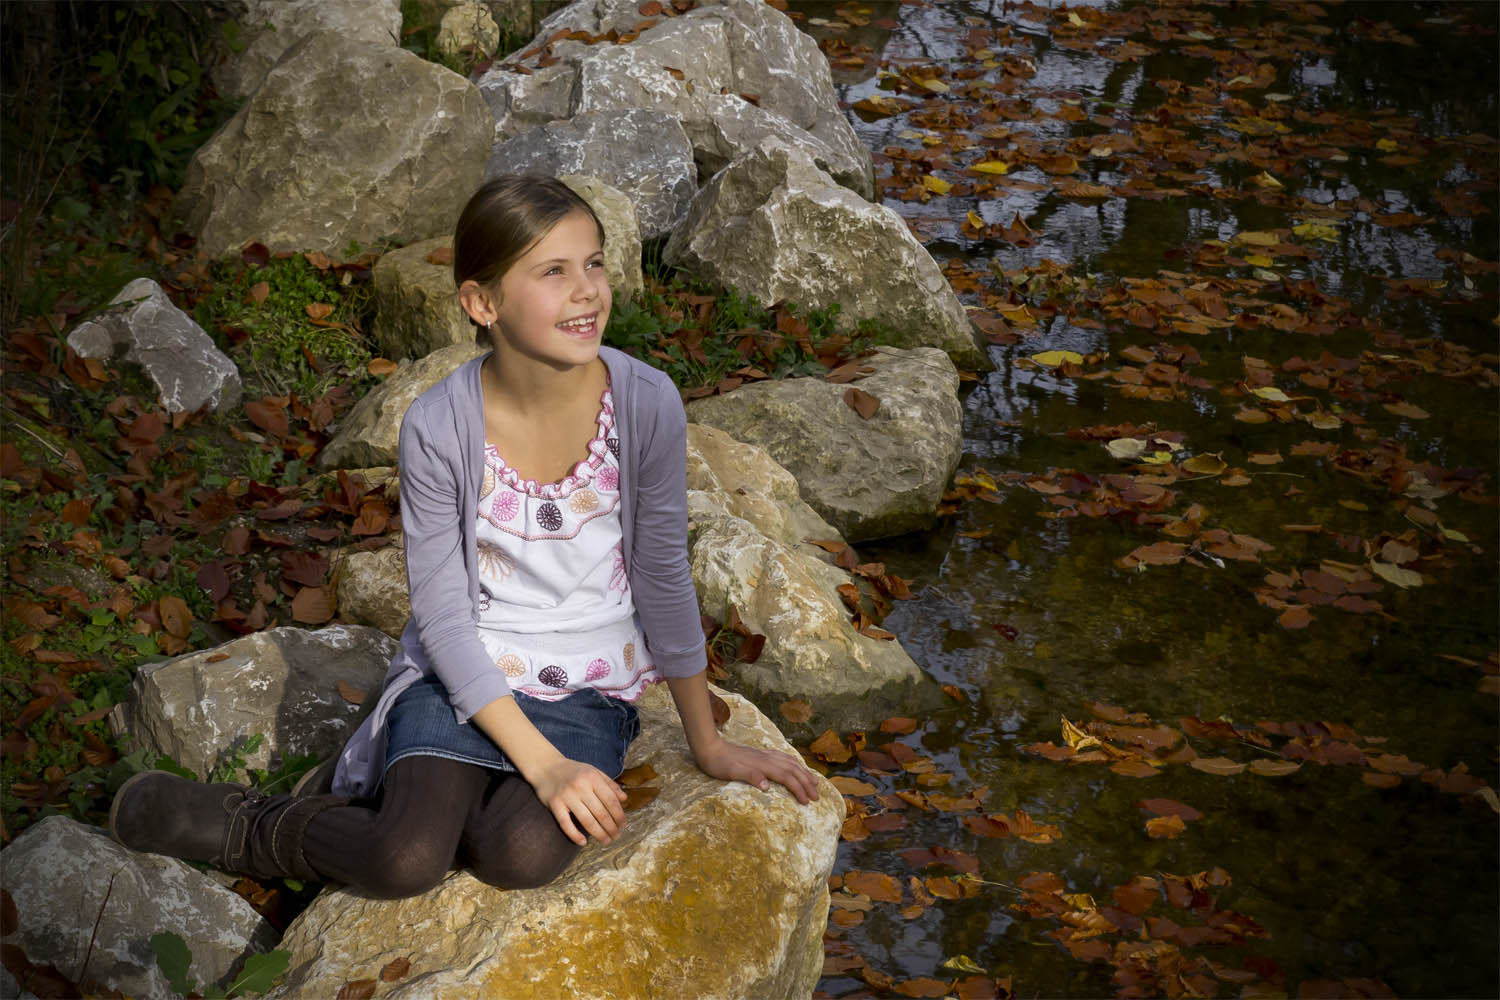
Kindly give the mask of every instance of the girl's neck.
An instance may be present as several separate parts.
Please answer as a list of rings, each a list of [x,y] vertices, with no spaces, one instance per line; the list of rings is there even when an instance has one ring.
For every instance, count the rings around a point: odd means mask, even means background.
[[[482,363],[481,378],[487,396],[496,404],[518,416],[556,411],[560,403],[586,396],[596,400],[607,381],[606,368],[602,358],[597,358],[587,364],[562,368],[547,365],[508,350],[501,344]]]

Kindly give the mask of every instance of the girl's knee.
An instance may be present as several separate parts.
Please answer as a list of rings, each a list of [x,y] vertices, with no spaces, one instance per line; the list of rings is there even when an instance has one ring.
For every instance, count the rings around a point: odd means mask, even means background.
[[[521,845],[509,844],[485,851],[470,860],[475,877],[489,885],[505,889],[521,889],[538,888],[551,883],[567,869],[581,848],[559,832],[556,838],[540,843]]]
[[[360,889],[377,898],[390,899],[405,898],[422,894],[436,886],[452,867],[453,857],[451,849],[445,849],[440,845],[418,839],[405,842],[388,842],[375,852],[367,877],[360,882]]]

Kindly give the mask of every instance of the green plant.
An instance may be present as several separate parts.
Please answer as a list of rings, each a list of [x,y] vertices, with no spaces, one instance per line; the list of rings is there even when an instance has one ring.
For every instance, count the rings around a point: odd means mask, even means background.
[[[226,1000],[233,997],[265,993],[273,987],[277,978],[284,973],[290,962],[290,952],[281,948],[247,957],[239,974],[224,988],[207,983],[199,989],[189,974],[192,960],[191,950],[181,936],[173,932],[163,931],[153,935],[149,942],[156,959],[157,965],[173,990],[184,997],[194,993],[207,1000]]]

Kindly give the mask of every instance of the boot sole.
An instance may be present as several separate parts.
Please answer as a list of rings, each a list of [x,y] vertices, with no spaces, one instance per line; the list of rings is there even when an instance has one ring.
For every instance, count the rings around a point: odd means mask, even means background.
[[[117,843],[128,848],[131,846],[126,844],[117,832],[117,820],[118,812],[128,790],[134,785],[151,776],[155,772],[147,771],[135,775],[128,779],[117,791],[112,801],[108,818],[108,830],[112,839]]]

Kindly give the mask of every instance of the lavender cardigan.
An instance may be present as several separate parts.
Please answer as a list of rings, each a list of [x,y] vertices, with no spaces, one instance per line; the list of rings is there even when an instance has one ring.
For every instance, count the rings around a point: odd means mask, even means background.
[[[435,673],[445,686],[459,722],[511,691],[502,672],[493,665],[478,635],[479,580],[476,550],[476,515],[484,457],[484,413],[480,374],[483,358],[473,359],[423,393],[405,413],[399,440],[400,497],[406,568],[412,611],[375,708],[344,746],[332,785],[336,795],[372,796],[383,775],[388,713],[400,693],[420,678]],[[609,371],[619,445],[623,550],[632,594],[655,666],[666,677],[690,676],[706,668],[705,646],[688,562],[685,466],[686,417],[677,390],[663,372],[605,346],[599,352]]]

